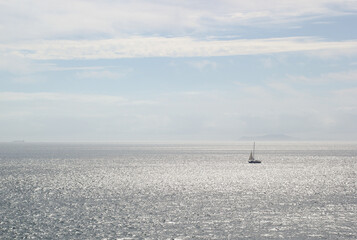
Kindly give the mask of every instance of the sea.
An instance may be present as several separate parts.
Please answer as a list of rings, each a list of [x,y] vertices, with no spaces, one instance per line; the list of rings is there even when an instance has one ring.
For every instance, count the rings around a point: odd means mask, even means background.
[[[256,142],[256,157],[262,164],[249,164],[248,159],[252,146],[252,142],[166,143],[0,143],[0,239],[300,239],[357,239],[357,142]]]

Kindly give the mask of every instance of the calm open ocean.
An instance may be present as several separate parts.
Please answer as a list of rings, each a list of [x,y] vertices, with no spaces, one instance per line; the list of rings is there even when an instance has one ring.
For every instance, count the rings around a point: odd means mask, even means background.
[[[305,142],[256,142],[256,156],[263,164],[248,164],[248,158],[253,143],[238,143],[197,144],[98,144],[0,143],[0,239],[195,239],[357,239],[357,143]]]

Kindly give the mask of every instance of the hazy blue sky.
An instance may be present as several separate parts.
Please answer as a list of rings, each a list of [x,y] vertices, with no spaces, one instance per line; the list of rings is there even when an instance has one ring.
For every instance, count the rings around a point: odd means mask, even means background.
[[[357,1],[353,0],[266,0],[262,1],[254,0],[137,0],[133,1],[109,0],[0,0],[0,142],[23,139],[27,141],[81,141],[236,140],[243,136],[252,136],[276,133],[282,133],[303,139],[328,140],[357,140]]]

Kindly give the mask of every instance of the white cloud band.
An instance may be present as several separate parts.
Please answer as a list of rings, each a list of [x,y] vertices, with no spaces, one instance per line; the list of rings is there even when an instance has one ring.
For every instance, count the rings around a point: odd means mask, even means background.
[[[88,94],[70,94],[66,93],[44,92],[29,93],[21,92],[0,92],[0,102],[19,102],[42,101],[64,102],[75,103],[86,103],[107,104],[111,104],[123,106],[130,106],[137,105],[135,106],[146,105],[153,105],[158,104],[154,101],[140,100],[129,100],[123,97],[117,96],[108,95]]]
[[[18,44],[4,44],[0,45],[0,52],[7,54],[15,54],[27,58],[40,60],[55,59],[106,59],[129,58],[162,57],[200,57],[219,56],[250,55],[289,52],[327,51],[329,55],[334,54],[353,54],[357,53],[357,41],[343,41],[339,42],[327,41],[323,41],[315,38],[305,37],[272,38],[268,39],[250,39],[228,40],[199,40],[187,37],[175,38],[153,37],[134,37],[128,38],[98,40],[81,40],[77,41],[69,40],[64,40],[33,42]]]

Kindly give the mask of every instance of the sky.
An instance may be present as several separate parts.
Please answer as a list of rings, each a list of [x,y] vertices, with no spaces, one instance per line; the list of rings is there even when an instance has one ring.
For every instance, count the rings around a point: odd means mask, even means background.
[[[285,134],[301,140],[357,141],[357,0],[249,0],[132,0],[0,0],[0,141],[95,141],[238,141],[244,136],[259,136],[267,134]]]

